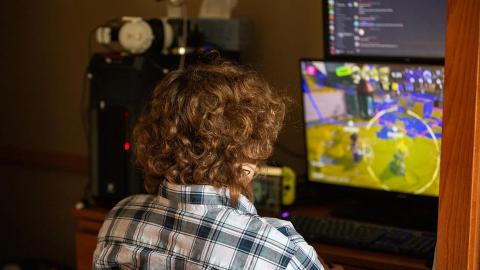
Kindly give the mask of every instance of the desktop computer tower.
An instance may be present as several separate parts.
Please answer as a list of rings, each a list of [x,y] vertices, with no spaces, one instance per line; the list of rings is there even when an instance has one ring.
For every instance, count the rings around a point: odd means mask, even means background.
[[[96,203],[112,204],[129,195],[143,192],[143,180],[140,171],[135,167],[132,154],[131,135],[134,124],[143,109],[155,86],[169,70],[177,67],[178,62],[176,57],[167,57],[154,61],[146,55],[95,54],[90,61],[88,70],[90,79],[88,116],[89,120],[89,127],[90,177],[90,192]]]
[[[161,55],[155,54],[129,55],[117,53],[94,54],[89,64],[88,71],[90,80],[88,117],[89,121],[90,183],[89,191],[96,204],[111,205],[130,195],[144,192],[142,173],[135,165],[132,153],[132,144],[131,137],[134,124],[146,105],[156,84],[170,71],[178,68],[179,60],[179,55]],[[239,52],[221,51],[222,55],[227,58],[238,62]],[[199,54],[192,54],[187,56],[186,63],[191,63],[198,59]]]

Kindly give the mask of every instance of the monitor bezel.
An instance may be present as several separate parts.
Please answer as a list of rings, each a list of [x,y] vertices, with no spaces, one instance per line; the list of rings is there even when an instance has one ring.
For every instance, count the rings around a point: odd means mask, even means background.
[[[300,58],[298,62],[298,67],[300,82],[302,119],[304,147],[305,175],[306,184],[309,188],[306,190],[315,190],[318,196],[312,196],[319,199],[318,203],[323,203],[332,197],[345,198],[349,198],[366,201],[373,200],[380,200],[384,203],[396,203],[407,200],[415,203],[424,208],[431,210],[435,213],[438,211],[438,202],[439,196],[434,196],[408,193],[396,191],[387,191],[379,189],[334,184],[315,181],[311,180],[309,174],[308,155],[308,151],[306,131],[305,110],[304,96],[302,85],[303,78],[302,73],[302,62],[307,61],[318,61],[334,63],[346,63],[371,64],[397,64],[404,65],[413,64],[427,66],[444,66],[436,63],[421,63],[417,62],[413,63],[398,62],[386,61],[384,58],[383,61],[364,61],[356,59],[350,59],[346,61],[326,59],[310,58]]]
[[[323,33],[323,50],[324,58],[328,60],[347,61],[357,60],[358,61],[390,62],[409,63],[421,63],[438,64],[443,65],[445,61],[444,57],[433,58],[431,57],[405,56],[397,56],[375,55],[331,55],[330,52],[329,26],[328,9],[328,0],[322,0],[322,8],[321,15],[322,13]]]

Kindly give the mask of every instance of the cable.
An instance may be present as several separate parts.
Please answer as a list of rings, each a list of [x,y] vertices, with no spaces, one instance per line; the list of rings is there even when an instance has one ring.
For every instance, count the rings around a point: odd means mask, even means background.
[[[86,142],[88,147],[90,144],[89,137],[89,133],[90,129],[88,117],[88,83],[89,77],[88,64],[84,71],[82,85],[81,102],[80,106],[80,110],[82,125]],[[97,28],[90,30],[88,35],[87,46],[87,63],[89,62],[92,56],[92,44],[91,40]]]
[[[82,86],[81,99],[80,110],[82,125],[83,130],[87,147],[87,153],[90,158],[91,145],[90,136],[90,123],[88,115],[89,109],[88,94],[90,76],[89,71],[88,64],[92,56],[92,38],[96,31],[97,27],[89,31],[87,42],[87,66],[84,70],[83,75]],[[91,202],[91,178],[90,175],[87,179],[87,182],[84,188],[83,193],[82,200],[83,206]]]
[[[90,75],[88,68],[88,64],[84,71],[82,83],[83,87],[82,88],[80,110],[82,126],[86,142],[88,147],[90,147],[90,140],[89,136],[90,132],[90,126],[88,114],[88,109],[89,105],[88,100],[88,90],[89,86],[88,84]],[[91,59],[93,54],[92,51],[92,40],[98,28],[101,27],[109,26],[110,24],[118,22],[118,18],[114,18],[106,21],[100,25],[97,26],[90,30],[87,39],[87,64]],[[104,44],[104,48],[106,48],[115,51],[115,50]]]
[[[87,146],[87,151],[89,157],[90,155],[91,148],[90,133],[91,129],[89,115],[89,81],[91,78],[90,76],[88,63],[90,62],[93,55],[92,44],[92,40],[98,28],[101,27],[106,26],[118,21],[118,18],[113,18],[96,27],[89,31],[87,39],[87,65],[84,70],[83,75],[82,85],[82,89],[80,101],[80,112],[82,127],[84,133],[85,139]],[[92,180],[89,176],[88,180],[84,188],[82,200],[84,204],[88,204],[92,202],[91,191]]]
[[[180,40],[180,47],[183,48],[183,52],[180,55],[180,59],[179,68],[180,70],[184,68],[186,59],[188,36],[187,38],[188,32],[188,18],[186,2],[183,2],[181,5],[183,22],[182,20],[182,37]]]

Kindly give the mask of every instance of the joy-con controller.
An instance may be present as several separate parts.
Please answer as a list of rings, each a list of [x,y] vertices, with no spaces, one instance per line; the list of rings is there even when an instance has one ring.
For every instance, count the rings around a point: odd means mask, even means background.
[[[295,201],[296,185],[296,176],[294,172],[291,168],[287,167],[282,167],[282,173],[283,177],[282,182],[282,205],[290,205]]]

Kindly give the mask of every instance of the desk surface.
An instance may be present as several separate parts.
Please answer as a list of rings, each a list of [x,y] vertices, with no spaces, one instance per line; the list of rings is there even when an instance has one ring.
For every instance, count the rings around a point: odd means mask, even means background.
[[[426,265],[424,260],[401,256],[348,248],[331,245],[316,243],[311,243],[321,257],[327,261],[343,265],[346,270],[374,269],[423,270],[429,269]],[[80,265],[91,267],[91,255],[96,242],[96,237],[103,221],[108,210],[103,208],[87,208],[85,209],[73,209],[72,213],[77,221],[77,261],[78,269],[89,269],[84,267],[80,267]],[[317,213],[327,213],[327,209],[315,208],[307,208],[297,212],[304,213],[314,211]],[[90,247],[91,250],[85,250],[86,247]]]

